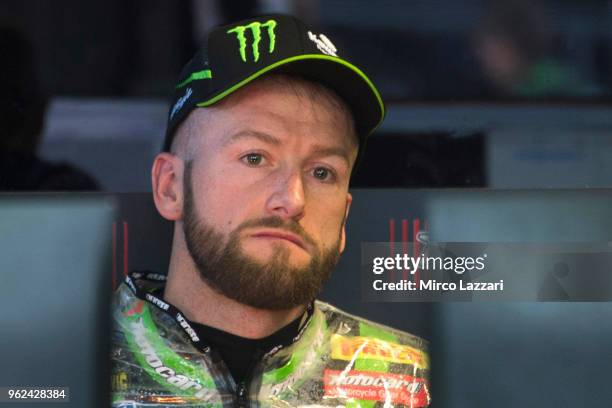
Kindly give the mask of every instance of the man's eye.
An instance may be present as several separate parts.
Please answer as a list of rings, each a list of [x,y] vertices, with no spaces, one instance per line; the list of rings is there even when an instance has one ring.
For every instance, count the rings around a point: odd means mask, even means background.
[[[250,166],[256,166],[260,165],[263,161],[263,155],[258,153],[249,153],[241,158],[242,162],[243,161]]]
[[[328,181],[333,178],[333,174],[329,169],[322,167],[318,167],[313,170],[313,176],[318,179],[322,181]]]

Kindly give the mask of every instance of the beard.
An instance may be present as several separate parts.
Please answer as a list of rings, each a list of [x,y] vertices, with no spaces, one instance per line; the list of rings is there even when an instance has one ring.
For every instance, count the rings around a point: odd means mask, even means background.
[[[337,242],[330,248],[321,248],[303,229],[295,220],[284,220],[279,217],[268,217],[248,220],[240,224],[226,237],[198,216],[194,203],[191,176],[191,161],[185,165],[184,188],[184,234],[187,247],[203,281],[216,292],[245,305],[260,309],[275,310],[286,310],[312,301],[320,291],[324,282],[329,278],[340,257],[340,230]],[[273,252],[267,261],[260,261],[248,255],[241,249],[240,234],[244,229],[258,227],[279,228],[297,235],[310,245],[312,249],[311,260],[305,265],[300,267],[288,265],[291,250],[282,245],[274,245]]]

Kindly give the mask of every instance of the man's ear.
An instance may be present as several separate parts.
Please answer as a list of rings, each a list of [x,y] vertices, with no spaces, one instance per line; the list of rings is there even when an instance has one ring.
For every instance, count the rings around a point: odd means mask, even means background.
[[[179,157],[172,154],[164,152],[157,155],[154,161],[151,172],[152,186],[154,203],[160,215],[166,219],[172,221],[176,221],[182,219],[183,207],[183,179],[184,163]]]
[[[352,201],[352,195],[349,193],[347,193],[346,204],[344,219],[341,226],[341,230],[340,249],[339,247],[340,253],[343,253],[345,248],[346,242],[346,223],[349,213],[350,208]]]

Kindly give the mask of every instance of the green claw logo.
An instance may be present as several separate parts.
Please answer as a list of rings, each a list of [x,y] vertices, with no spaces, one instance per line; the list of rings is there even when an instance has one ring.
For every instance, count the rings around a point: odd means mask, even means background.
[[[267,34],[269,38],[269,54],[273,53],[275,46],[275,29],[277,24],[275,20],[269,20],[265,23],[253,22],[245,26],[238,26],[227,31],[228,35],[235,32],[239,43],[239,50],[242,61],[247,62],[246,52],[247,42],[245,34],[247,30],[251,31],[253,37],[253,41],[251,46],[252,50],[253,60],[257,62],[260,56],[259,46],[261,39],[262,28],[267,28]]]

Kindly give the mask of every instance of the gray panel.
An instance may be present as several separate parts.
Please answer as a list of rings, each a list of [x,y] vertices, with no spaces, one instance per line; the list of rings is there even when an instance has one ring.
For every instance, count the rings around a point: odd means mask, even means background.
[[[111,283],[109,274],[110,258],[110,228],[114,213],[113,200],[98,196],[57,196],[50,198],[39,196],[5,196],[0,197],[0,301],[0,325],[2,332],[0,339],[0,351],[4,369],[0,373],[0,382],[3,386],[34,387],[57,386],[70,387],[70,402],[61,406],[80,407],[96,407],[104,401],[106,388],[102,379],[106,372],[108,321],[108,299]]]

